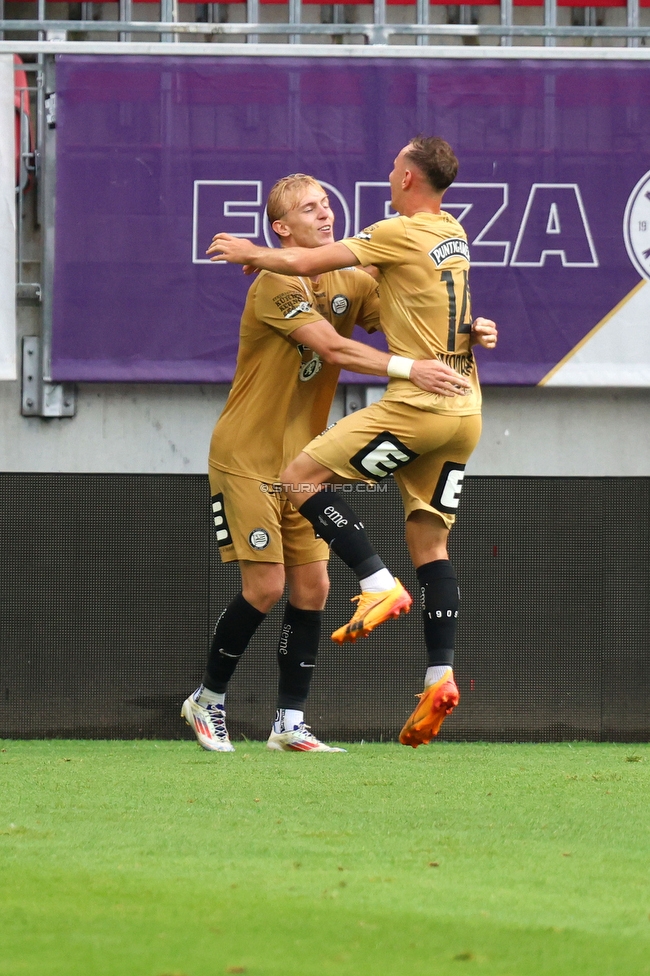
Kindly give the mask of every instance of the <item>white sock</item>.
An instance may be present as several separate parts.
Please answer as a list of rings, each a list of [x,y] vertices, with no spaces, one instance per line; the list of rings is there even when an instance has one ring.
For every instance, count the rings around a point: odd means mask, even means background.
[[[296,709],[277,709],[273,729],[276,734],[280,734],[289,731],[291,731],[298,727],[304,720],[304,712]]]
[[[193,697],[196,703],[203,707],[215,703],[223,706],[225,703],[225,693],[217,693],[207,689],[202,683],[194,693]]]
[[[446,674],[447,670],[453,674],[453,670],[450,665],[443,665],[439,666],[432,666],[427,668],[424,685],[426,688],[434,684],[442,678]]]
[[[366,578],[360,580],[360,587],[363,592],[373,592],[377,593],[392,589],[395,585],[396,581],[388,569],[384,567]]]

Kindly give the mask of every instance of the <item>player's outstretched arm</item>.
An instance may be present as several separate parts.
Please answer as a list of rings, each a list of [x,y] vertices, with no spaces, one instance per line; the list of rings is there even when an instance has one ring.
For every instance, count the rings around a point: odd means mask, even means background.
[[[474,320],[471,329],[471,345],[479,345],[488,349],[492,349],[496,347],[498,336],[497,326],[494,321],[479,317]]]
[[[287,248],[270,248],[260,247],[252,243],[250,239],[234,237],[228,234],[216,234],[207,252],[213,262],[225,262],[243,265],[288,275],[300,275],[309,276],[358,265],[359,261],[344,243],[326,244],[316,248],[295,247]]]
[[[383,376],[389,375],[388,366],[391,355],[360,342],[340,336],[328,321],[322,320],[299,327],[291,334],[291,338],[298,343],[303,344],[316,351],[324,361],[355,372]],[[433,393],[447,397],[452,397],[470,390],[470,383],[461,375],[439,360],[414,360],[408,379],[425,392]]]

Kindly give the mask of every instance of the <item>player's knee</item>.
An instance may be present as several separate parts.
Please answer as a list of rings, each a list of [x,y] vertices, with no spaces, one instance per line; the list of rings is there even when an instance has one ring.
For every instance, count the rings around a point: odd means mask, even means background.
[[[325,605],[329,594],[330,586],[329,578],[319,582],[315,585],[312,596],[315,609],[322,609]]]
[[[266,604],[266,609],[264,612],[270,611],[282,598],[284,590],[284,585],[273,583],[263,595],[263,598]]]
[[[284,581],[272,579],[259,583],[255,586],[244,587],[242,592],[244,597],[250,604],[263,613],[268,613],[278,602],[282,597],[284,590]]]
[[[330,584],[329,579],[325,573],[321,578],[308,580],[302,579],[294,579],[290,581],[289,592],[289,600],[295,606],[307,610],[322,610],[325,606],[329,594]]]

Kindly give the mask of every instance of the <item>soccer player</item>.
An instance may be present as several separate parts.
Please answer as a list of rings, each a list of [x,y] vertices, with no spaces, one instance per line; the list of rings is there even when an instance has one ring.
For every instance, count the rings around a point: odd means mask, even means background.
[[[235,376],[228,401],[214,429],[209,452],[209,472],[214,520],[222,562],[238,561],[243,588],[218,619],[202,684],[184,703],[181,712],[205,750],[233,752],[225,721],[225,696],[228,683],[251,638],[288,583],[288,597],[278,645],[279,681],[276,718],[268,740],[269,749],[289,751],[336,751],[318,740],[304,723],[304,709],[316,661],[322,614],[329,588],[327,569],[328,547],[276,486],[283,469],[326,424],[341,367],[386,376],[390,355],[349,339],[356,322],[370,332],[379,328],[379,307],[376,282],[361,269],[349,267],[323,275],[285,276],[262,272],[250,286],[241,322],[239,351]],[[283,247],[315,249],[333,244],[333,216],[325,190],[311,177],[299,174],[282,179],[272,188],[267,205],[268,219]],[[415,363],[412,378],[422,389],[446,391],[466,382],[447,365],[434,360]]]
[[[417,136],[397,154],[389,179],[393,209],[400,215],[370,226],[354,237],[311,252],[294,248],[276,252],[218,233],[208,252],[218,259],[289,274],[312,274],[355,265],[374,265],[379,271],[381,321],[392,355],[386,372],[392,378],[381,401],[346,418],[308,444],[281,476],[290,500],[359,577],[361,591],[353,618],[331,636],[336,642],[353,641],[409,607],[410,598],[373,549],[358,518],[342,498],[317,489],[345,478],[378,482],[392,472],[400,489],[406,514],[406,540],[419,580],[428,664],[419,703],[399,734],[401,743],[414,746],[429,742],[460,698],[452,672],[459,601],[457,581],[447,550],[448,533],[454,522],[466,464],[481,434],[481,396],[472,345],[494,348],[498,334],[494,322],[481,318],[472,321],[468,280],[469,250],[463,226],[440,208],[444,192],[456,177],[458,162],[450,146],[442,138]],[[454,368],[466,382],[429,395],[410,384],[414,359],[432,356]]]

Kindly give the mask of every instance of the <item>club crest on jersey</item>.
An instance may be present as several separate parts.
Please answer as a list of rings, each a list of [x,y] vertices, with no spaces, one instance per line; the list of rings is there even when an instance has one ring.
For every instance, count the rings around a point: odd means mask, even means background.
[[[344,294],[336,294],[331,301],[331,306],[332,312],[336,315],[342,315],[346,313],[350,306],[350,301]]]
[[[298,344],[297,348],[301,358],[308,352],[313,353],[310,359],[302,361],[299,370],[299,380],[303,382],[309,381],[321,371],[323,363],[319,354],[303,344]]]
[[[310,380],[321,371],[323,365],[322,361],[316,352],[310,361],[301,364],[299,372],[299,380],[305,382]]]
[[[310,312],[312,307],[310,303],[304,300],[304,296],[298,293],[292,292],[283,292],[272,299],[285,319],[290,319],[301,313],[305,313]]]
[[[259,551],[266,549],[270,542],[270,535],[262,528],[257,528],[250,533],[248,541],[252,549]]]
[[[442,242],[430,251],[429,255],[438,268],[444,261],[450,258],[459,256],[470,262],[470,256],[469,248],[466,240],[458,238],[453,238]]]

